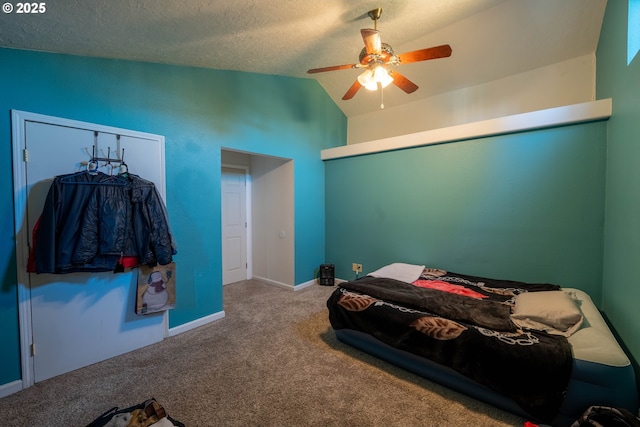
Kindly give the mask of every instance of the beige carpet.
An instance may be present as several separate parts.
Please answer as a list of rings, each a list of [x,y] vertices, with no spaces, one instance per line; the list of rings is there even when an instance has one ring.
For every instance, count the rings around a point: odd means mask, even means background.
[[[522,426],[524,420],[474,400],[378,360],[336,340],[327,320],[326,300],[334,288],[317,285],[295,292],[251,281],[224,286],[225,318],[136,351],[48,380],[0,400],[0,410],[4,426],[84,426],[112,406],[127,407],[155,396],[170,415],[190,427],[227,426],[486,426]]]

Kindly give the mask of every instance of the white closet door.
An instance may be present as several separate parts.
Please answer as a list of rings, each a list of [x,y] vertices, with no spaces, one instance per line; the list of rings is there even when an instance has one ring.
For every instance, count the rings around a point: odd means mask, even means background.
[[[166,330],[166,317],[161,314],[138,317],[134,311],[136,294],[137,270],[124,273],[74,273],[61,275],[45,274],[29,274],[31,320],[33,347],[33,375],[36,382],[163,340]],[[31,244],[31,231],[42,210],[53,176],[79,171],[82,162],[86,162],[94,141],[93,131],[64,126],[26,121],[25,126],[25,139],[28,158],[26,165],[27,206],[25,226],[28,230]],[[120,141],[121,147],[125,149],[125,160],[131,172],[155,183],[164,195],[164,168],[158,164],[164,161],[163,149],[157,141],[123,135]],[[98,133],[100,151],[96,156],[107,156],[107,146],[114,150],[117,145],[115,134]],[[112,150],[111,157],[117,156]]]

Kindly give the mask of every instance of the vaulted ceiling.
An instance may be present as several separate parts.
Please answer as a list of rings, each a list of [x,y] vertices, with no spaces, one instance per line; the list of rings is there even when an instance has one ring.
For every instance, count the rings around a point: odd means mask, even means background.
[[[44,1],[45,13],[17,13],[18,2],[9,1],[14,7],[10,13],[0,13],[0,46],[5,47],[241,71],[316,79],[348,117],[380,109],[379,94],[362,90],[350,101],[340,100],[362,70],[349,69],[310,75],[305,72],[311,68],[356,63],[363,44],[360,28],[374,28],[367,11],[381,6],[383,13],[377,25],[383,42],[388,43],[398,53],[449,43],[453,50],[452,57],[401,65],[397,70],[420,87],[415,93],[406,94],[392,84],[384,90],[384,105],[388,108],[429,96],[479,84],[595,52],[607,0],[322,0],[82,0]]]

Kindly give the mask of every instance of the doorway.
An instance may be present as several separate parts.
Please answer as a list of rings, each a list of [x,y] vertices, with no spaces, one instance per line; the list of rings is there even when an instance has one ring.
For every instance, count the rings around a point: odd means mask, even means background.
[[[221,175],[229,168],[245,172],[246,194],[245,200],[246,236],[246,274],[242,280],[255,279],[277,286],[294,289],[295,246],[294,193],[294,161],[290,159],[237,151],[229,149],[222,149],[221,158],[223,168]],[[223,267],[228,259],[234,259],[240,251],[239,244],[222,243]],[[221,209],[224,224],[226,212],[224,190],[222,189]],[[225,180],[221,179],[221,185],[225,186]],[[223,278],[223,283],[232,283]]]

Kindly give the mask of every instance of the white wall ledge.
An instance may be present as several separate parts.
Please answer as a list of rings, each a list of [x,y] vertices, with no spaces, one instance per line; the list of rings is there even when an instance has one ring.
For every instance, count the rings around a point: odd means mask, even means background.
[[[612,115],[612,100],[610,98],[600,100],[530,112],[448,127],[370,141],[327,149],[321,151],[321,160],[328,160],[415,147],[473,139],[477,138],[580,123],[601,120],[607,120]]]

